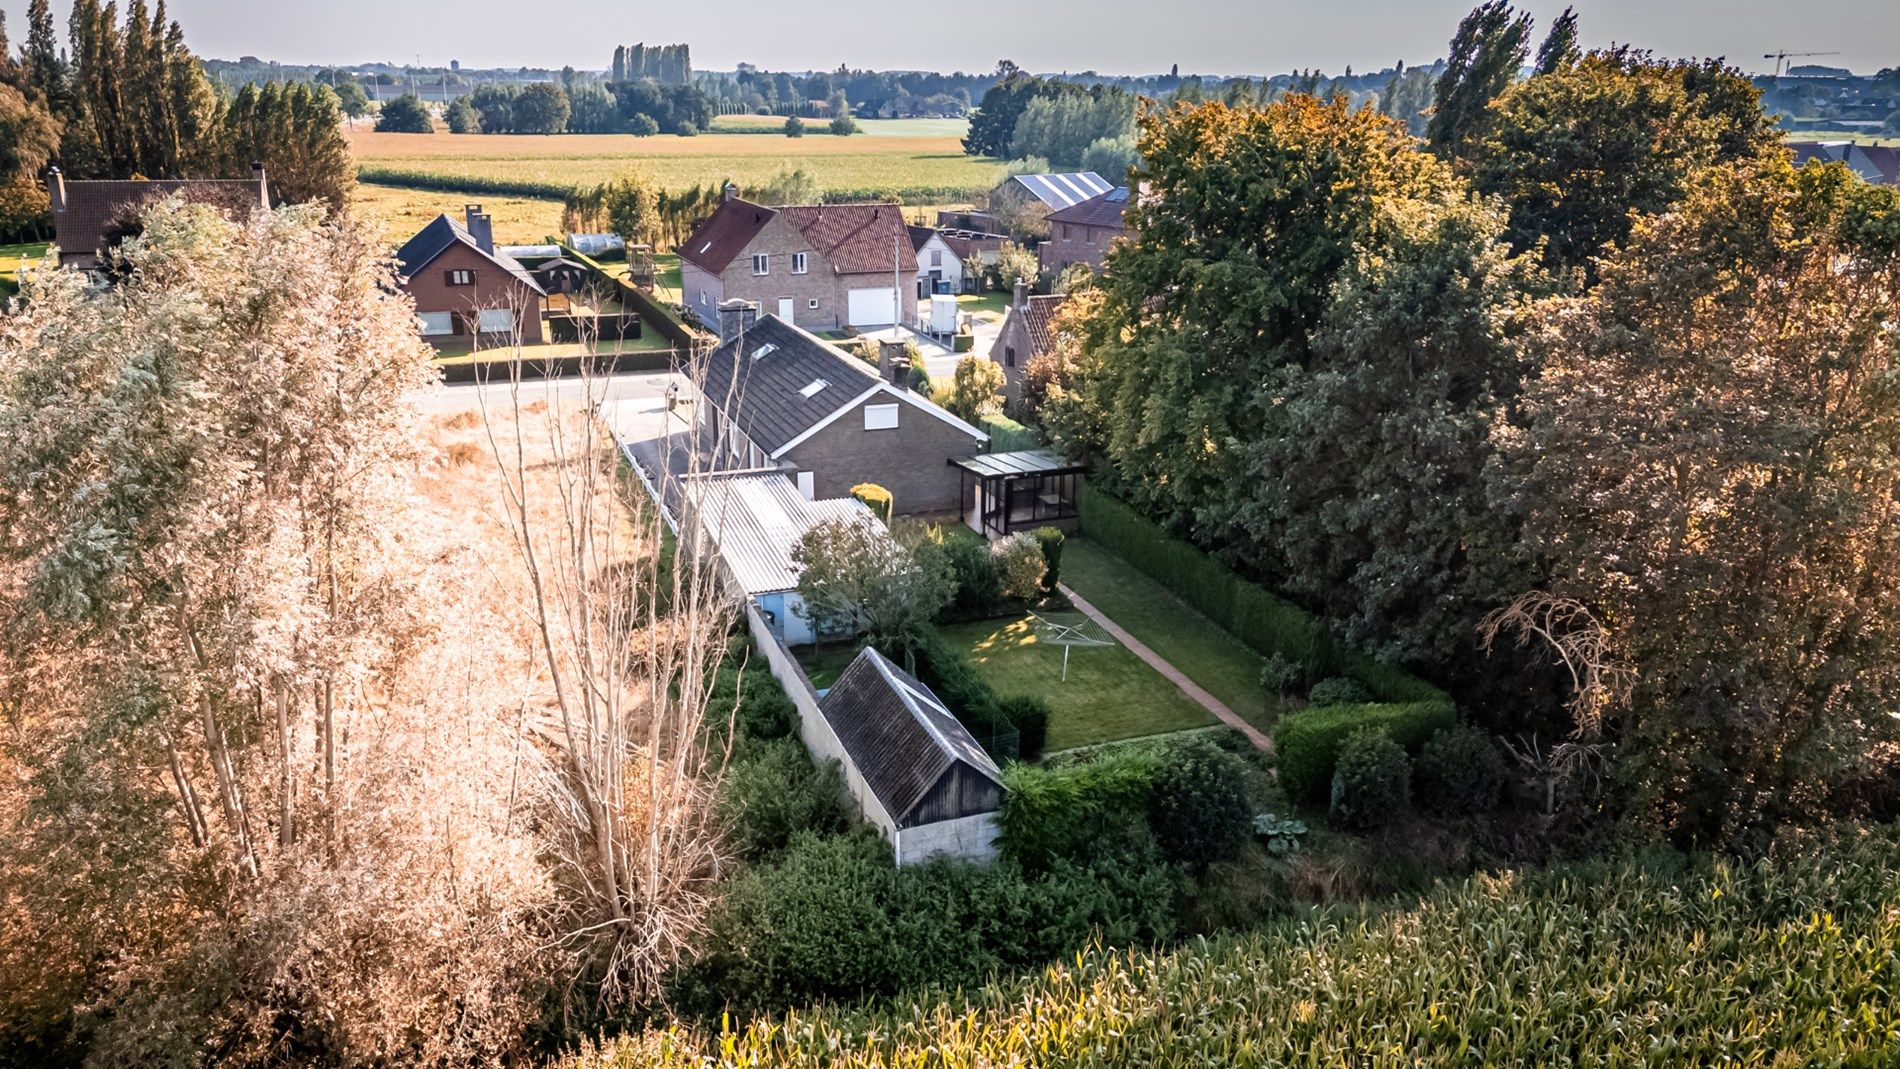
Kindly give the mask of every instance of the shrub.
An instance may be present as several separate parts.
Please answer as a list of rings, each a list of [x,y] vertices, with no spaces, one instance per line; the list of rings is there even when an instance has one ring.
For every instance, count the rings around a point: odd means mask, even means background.
[[[1253,818],[1253,830],[1255,837],[1260,841],[1271,857],[1288,857],[1297,852],[1301,840],[1309,830],[1305,822],[1271,813],[1260,813]]]
[[[1416,770],[1420,801],[1426,809],[1449,815],[1467,815],[1488,811],[1497,804],[1505,776],[1504,758],[1484,731],[1467,725],[1437,732],[1421,747]]]
[[[995,615],[1002,600],[1002,582],[996,561],[985,544],[977,539],[958,537],[943,537],[940,543],[949,562],[956,584],[956,591],[950,610],[962,619],[981,619]]]
[[[1361,829],[1381,826],[1405,811],[1410,805],[1411,762],[1404,749],[1379,728],[1361,728],[1349,736],[1342,745],[1334,774],[1330,811],[1343,825]]]
[[[1313,804],[1325,802],[1341,745],[1349,734],[1361,727],[1380,728],[1407,750],[1418,750],[1434,733],[1457,725],[1456,707],[1447,701],[1341,706],[1308,709],[1282,716],[1274,728],[1275,751],[1281,784],[1290,798]]]
[[[1049,705],[1039,697],[1025,695],[1001,699],[998,703],[999,710],[1003,716],[1018,732],[1018,759],[1024,761],[1034,761],[1040,759],[1046,739],[1047,724],[1050,713]]]
[[[1131,825],[1144,830],[1149,800],[1163,764],[1164,748],[1126,747],[1095,755],[1083,763],[1059,765],[1011,765],[1004,770],[1005,792],[998,820],[999,844],[1005,853],[1031,871],[1045,870],[1062,858],[1088,858],[1104,839],[1127,839]]]
[[[802,119],[796,115],[788,116],[782,128],[784,135],[790,138],[801,138],[805,132],[805,125]]]
[[[681,122],[675,130],[676,135],[680,137],[692,137],[697,136],[700,131],[697,126],[690,122]]]
[[[766,669],[755,665],[746,671],[742,689],[738,696],[737,727],[742,737],[762,741],[782,738],[793,733],[798,723],[797,709],[776,678]]]
[[[1367,687],[1357,680],[1341,677],[1333,677],[1321,681],[1312,687],[1308,698],[1309,706],[1320,707],[1367,704],[1373,698]]]
[[[1244,772],[1238,760],[1203,740],[1196,740],[1170,749],[1153,783],[1148,808],[1149,823],[1164,854],[1199,871],[1210,863],[1232,857],[1253,833],[1253,816],[1246,795]]]
[[[891,522],[894,508],[894,498],[891,492],[880,485],[866,482],[855,485],[848,491],[852,497],[867,505],[878,518],[888,526]]]
[[[644,113],[636,113],[628,123],[628,132],[635,136],[642,137],[654,136],[660,133],[660,127],[653,117]]]
[[[840,114],[833,117],[828,124],[830,132],[837,136],[849,136],[858,132],[858,126],[852,117],[847,114]]]
[[[1053,527],[1041,527],[1032,532],[1042,552],[1046,568],[1043,585],[1045,591],[1054,591],[1059,581],[1061,555],[1066,536],[1060,529]]]
[[[1008,598],[1023,601],[1031,600],[1041,595],[1047,562],[1039,544],[1032,536],[1020,533],[998,540],[990,545],[990,552],[995,560],[1003,595]]]
[[[1288,695],[1299,689],[1305,675],[1300,666],[1278,652],[1264,659],[1259,678],[1261,687],[1270,695]]]
[[[817,767],[798,738],[781,738],[750,746],[728,765],[720,790],[720,807],[727,819],[729,843],[741,860],[760,861],[784,851],[800,831],[837,835],[849,829],[851,821],[844,807],[844,786],[836,760]]]

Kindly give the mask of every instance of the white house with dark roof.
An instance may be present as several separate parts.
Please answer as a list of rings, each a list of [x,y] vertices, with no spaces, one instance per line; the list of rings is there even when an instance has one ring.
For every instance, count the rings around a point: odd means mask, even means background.
[[[882,378],[871,366],[797,327],[739,301],[722,310],[725,341],[696,367],[700,403],[694,407],[699,450],[716,468],[783,470],[807,499],[844,498],[859,483],[874,483],[890,490],[897,513],[958,512],[961,481],[951,461],[984,450],[988,436],[919,393]]]

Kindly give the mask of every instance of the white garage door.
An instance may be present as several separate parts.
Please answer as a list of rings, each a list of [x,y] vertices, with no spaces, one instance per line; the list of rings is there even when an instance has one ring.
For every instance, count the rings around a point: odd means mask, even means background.
[[[892,288],[872,288],[868,289],[852,289],[848,291],[848,325],[856,327],[886,325],[892,325],[897,321],[894,312],[896,305],[896,290]]]

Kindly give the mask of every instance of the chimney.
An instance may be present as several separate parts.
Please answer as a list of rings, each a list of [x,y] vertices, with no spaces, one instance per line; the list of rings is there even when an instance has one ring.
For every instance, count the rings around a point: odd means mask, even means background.
[[[253,178],[256,183],[259,195],[260,207],[268,209],[270,205],[270,201],[265,166],[262,161],[252,161],[251,168]]]
[[[729,341],[753,326],[758,317],[760,306],[756,303],[734,298],[723,302],[718,306],[719,326],[719,336],[722,343]]]
[[[52,213],[61,214],[67,210],[67,202],[65,181],[61,168],[54,166],[47,170],[47,181]]]
[[[738,199],[739,193],[739,188],[736,184],[729,180],[722,188],[722,197],[723,201],[728,202]]]
[[[1013,307],[1020,309],[1026,308],[1027,301],[1029,294],[1029,283],[1025,280],[1020,278],[1016,280],[1014,287]]]
[[[481,250],[492,255],[494,251],[491,217],[483,212],[481,203],[465,205],[466,228]]]
[[[899,389],[908,389],[911,377],[911,360],[905,343],[901,341],[879,341],[879,366],[880,376]]]

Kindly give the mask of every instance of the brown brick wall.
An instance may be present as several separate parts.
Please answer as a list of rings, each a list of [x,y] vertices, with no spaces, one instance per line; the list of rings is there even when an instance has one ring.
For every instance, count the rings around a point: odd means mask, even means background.
[[[1040,262],[1044,271],[1050,274],[1059,273],[1073,263],[1087,263],[1098,272],[1103,269],[1106,255],[1111,243],[1122,235],[1122,229],[1052,222],[1050,239],[1039,247]]]
[[[957,470],[947,460],[979,452],[983,447],[970,434],[925,411],[884,394],[874,395],[865,405],[899,404],[899,425],[896,429],[866,431],[861,404],[786,454],[799,469],[813,472],[815,499],[846,497],[851,487],[862,482],[876,483],[891,491],[898,513],[951,512],[959,508],[960,483]]]
[[[682,265],[682,285],[687,303],[716,329],[718,301],[737,298],[759,303],[760,314],[778,314],[780,298],[791,297],[794,324],[812,331],[842,330],[848,321],[848,290],[855,288],[890,288],[892,275],[888,272],[838,276],[824,256],[808,246],[803,235],[782,215],[773,219],[713,282],[711,276],[687,263]],[[913,322],[916,315],[916,261],[908,243],[898,251],[899,286],[904,322]],[[752,270],[752,255],[762,253],[770,256],[769,275],[755,276]],[[792,273],[792,255],[799,252],[808,254],[807,272],[799,274]],[[700,309],[699,293],[708,293],[714,311],[709,314]]]
[[[991,351],[991,359],[1003,369],[1005,380],[1004,394],[1006,406],[1013,410],[1021,398],[1025,367],[1033,353],[1024,317],[1012,309],[1007,313],[1004,325]]]
[[[449,312],[455,315],[456,335],[430,337],[425,340],[438,344],[470,342],[473,332],[477,309],[511,307],[521,301],[520,323],[524,343],[537,344],[544,340],[542,319],[545,300],[540,294],[530,289],[505,270],[467,246],[458,243],[451,246],[408,281],[405,288],[414,301],[418,312]],[[475,286],[449,286],[448,271],[471,270],[475,272]]]

